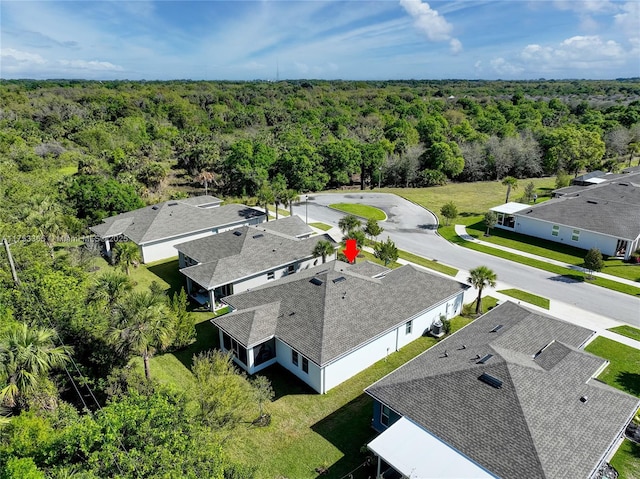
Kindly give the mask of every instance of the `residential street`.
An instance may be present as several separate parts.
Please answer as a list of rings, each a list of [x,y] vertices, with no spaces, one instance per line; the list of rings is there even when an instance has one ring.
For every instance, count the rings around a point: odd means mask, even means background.
[[[585,314],[606,316],[635,326],[640,328],[640,299],[586,283],[575,282],[548,272],[454,245],[437,235],[435,228],[436,220],[432,214],[421,207],[395,195],[379,193],[361,193],[357,191],[343,194],[318,194],[310,195],[306,206],[304,194],[294,212],[303,218],[308,209],[309,221],[319,221],[336,226],[343,213],[327,208],[329,204],[342,202],[367,204],[382,209],[388,216],[387,221],[381,223],[385,230],[381,238],[391,237],[399,248],[455,267],[462,270],[468,270],[483,264],[495,271],[501,284],[520,289],[585,310]]]

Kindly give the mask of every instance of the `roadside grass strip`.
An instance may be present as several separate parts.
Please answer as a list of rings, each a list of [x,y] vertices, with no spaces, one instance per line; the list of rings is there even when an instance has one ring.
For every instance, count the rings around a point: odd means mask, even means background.
[[[587,281],[592,284],[636,297],[640,297],[640,288],[630,285],[600,277],[596,277],[587,280],[584,273],[538,260],[530,258],[517,254],[501,250],[462,239],[456,234],[453,225],[439,228],[440,235],[452,243],[477,251],[550,272],[577,282],[582,282]]]
[[[314,227],[323,231],[327,231],[331,229],[332,228],[331,226],[324,223],[318,222],[312,222],[314,223],[309,223],[309,227],[310,226]]]
[[[524,291],[517,289],[506,289],[498,291],[498,292],[514,298],[540,307],[548,310],[550,307],[550,300],[546,298]]]
[[[383,221],[387,219],[386,214],[380,209],[370,206],[361,204],[349,203],[336,203],[334,204],[330,204],[329,207],[346,213],[351,214],[368,219],[373,219],[377,221]]]
[[[627,325],[624,325],[616,327],[610,328],[608,330],[627,337],[635,340],[640,342],[640,329]]]

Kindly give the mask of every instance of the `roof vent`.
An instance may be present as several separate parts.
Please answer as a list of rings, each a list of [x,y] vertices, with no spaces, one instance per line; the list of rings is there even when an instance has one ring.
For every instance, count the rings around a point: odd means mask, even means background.
[[[489,332],[491,333],[495,333],[502,329],[504,325],[500,324],[496,326]]]
[[[153,206],[152,207],[153,210],[158,210],[159,208],[159,206],[157,205],[155,205]]]
[[[320,279],[316,277],[312,278],[309,282],[317,286],[319,286],[323,284],[323,281]]]
[[[620,186],[629,186],[629,183],[621,183],[623,182],[619,183]]]
[[[587,203],[592,204],[598,204],[598,202],[596,201],[591,200],[587,200]]]
[[[346,279],[346,278],[342,276],[337,278],[336,278],[331,281],[334,283],[339,283],[347,280]]]
[[[172,202],[168,203],[168,206],[174,206],[178,205],[178,202]]]
[[[503,382],[499,379],[486,373],[483,373],[477,378],[481,381],[499,390],[502,386]]]
[[[487,354],[478,361],[477,364],[485,364],[488,360],[492,358],[494,356],[491,354]]]
[[[241,236],[242,234],[243,233],[239,231],[235,231],[234,230],[233,235],[237,236]]]
[[[584,395],[580,397],[580,401],[583,403],[586,403],[588,400],[588,396]]]
[[[264,234],[258,234],[251,236],[255,239],[261,238],[264,237]]]

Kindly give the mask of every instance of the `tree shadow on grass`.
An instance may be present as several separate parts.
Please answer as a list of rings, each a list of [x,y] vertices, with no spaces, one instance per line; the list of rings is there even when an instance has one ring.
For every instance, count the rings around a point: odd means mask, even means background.
[[[174,292],[179,292],[184,285],[183,278],[179,270],[178,259],[175,260],[147,267],[148,271],[159,277],[162,280],[169,284],[170,288],[167,290],[167,294],[171,296]]]
[[[174,356],[187,368],[190,370],[193,364],[193,356],[205,351],[219,348],[219,339],[218,328],[208,321],[204,321],[195,325],[197,341],[187,347],[173,352]]]
[[[640,374],[626,371],[623,371],[618,374],[616,378],[616,382],[627,392],[640,398]]]
[[[317,477],[339,479],[358,468],[353,474],[354,479],[364,479],[375,476],[375,469],[371,466],[358,467],[366,461],[366,455],[360,452],[362,447],[372,440],[377,434],[371,428],[371,420],[373,409],[373,400],[367,395],[363,393],[340,408],[313,425],[311,429],[332,444],[343,453],[343,457],[335,463],[329,466],[326,473]],[[323,465],[311,465],[317,467]]]
[[[257,375],[265,376],[270,381],[275,394],[274,402],[282,397],[290,395],[317,395],[318,393],[305,383],[283,367],[277,363],[261,371]]]

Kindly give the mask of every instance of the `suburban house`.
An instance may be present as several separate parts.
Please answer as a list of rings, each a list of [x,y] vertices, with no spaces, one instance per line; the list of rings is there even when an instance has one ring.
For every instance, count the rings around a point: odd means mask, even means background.
[[[421,336],[441,317],[451,318],[461,311],[464,293],[470,286],[408,265],[391,271],[370,261],[352,265],[343,262],[332,261],[247,292],[225,297],[223,301],[232,307],[234,312],[211,320],[219,328],[220,344],[224,350],[231,351],[237,364],[251,375],[277,362],[319,393],[324,393],[376,362]]]
[[[261,224],[265,219],[265,213],[256,209],[238,204],[221,205],[221,199],[205,195],[185,199],[168,201],[107,218],[100,224],[90,228],[104,244],[104,250],[107,256],[111,255],[113,245],[118,241],[131,241],[139,246],[143,264],[176,256],[175,244],[215,234],[245,225]]]
[[[566,244],[587,250],[596,247],[605,255],[622,257],[627,260],[633,252],[640,247],[640,172],[623,175],[611,175],[612,179],[589,186],[578,185],[565,188],[561,195],[542,203],[531,205],[511,202],[490,209],[498,214],[498,228]]]
[[[626,427],[640,405],[639,399],[608,386],[595,378],[609,362],[581,350],[595,333],[587,329],[534,312],[510,302],[505,302],[372,385],[365,390],[374,400],[373,428],[382,433],[367,445],[378,457],[378,477],[428,478],[577,479],[594,477],[617,447]]]
[[[179,255],[180,272],[186,277],[187,293],[202,304],[208,304],[213,312],[221,306],[220,299],[226,296],[248,290],[317,265],[323,259],[314,256],[314,248],[320,240],[330,241],[335,248],[337,244],[326,234],[309,237],[314,231],[298,217],[294,216],[253,226],[244,226],[233,230],[175,245]]]

